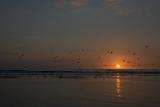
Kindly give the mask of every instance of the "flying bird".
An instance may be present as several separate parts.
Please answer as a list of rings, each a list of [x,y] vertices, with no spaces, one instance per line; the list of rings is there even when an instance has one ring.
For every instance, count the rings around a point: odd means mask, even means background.
[[[126,60],[122,60],[122,62],[126,62]]]
[[[145,45],[146,50],[148,48],[150,47],[147,45]]]

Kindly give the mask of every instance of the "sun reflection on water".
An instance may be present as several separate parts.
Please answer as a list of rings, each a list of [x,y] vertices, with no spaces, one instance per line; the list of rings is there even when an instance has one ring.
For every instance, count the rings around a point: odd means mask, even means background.
[[[116,77],[116,95],[117,97],[121,97],[121,83],[120,76],[118,74]]]

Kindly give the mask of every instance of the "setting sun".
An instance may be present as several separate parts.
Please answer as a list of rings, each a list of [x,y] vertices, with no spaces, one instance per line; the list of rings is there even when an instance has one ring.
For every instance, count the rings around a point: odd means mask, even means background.
[[[118,68],[120,68],[120,65],[118,64],[115,66]]]

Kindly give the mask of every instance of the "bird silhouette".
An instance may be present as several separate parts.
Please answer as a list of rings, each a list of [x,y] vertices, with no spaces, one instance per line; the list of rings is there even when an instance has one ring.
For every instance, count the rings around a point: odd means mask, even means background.
[[[145,48],[148,49],[150,47],[147,45],[145,45]]]

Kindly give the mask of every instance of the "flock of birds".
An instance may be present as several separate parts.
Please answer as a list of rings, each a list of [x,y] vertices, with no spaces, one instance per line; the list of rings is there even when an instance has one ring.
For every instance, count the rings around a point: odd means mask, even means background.
[[[75,65],[79,68],[81,67],[82,59],[82,58],[88,50],[82,49],[80,51],[80,55],[72,61],[74,62],[72,63],[77,64]],[[53,57],[52,57],[51,61],[54,67],[62,67],[66,65],[60,64],[62,59],[62,56],[57,55]],[[97,57],[99,60],[103,58],[108,55],[112,55],[116,54],[116,52],[112,50],[105,50],[103,54],[104,55],[97,56]],[[139,66],[143,65],[141,63],[133,64],[134,62],[130,60],[126,59],[122,59],[121,63],[122,62],[124,64],[132,64],[132,67]],[[128,55],[132,55],[137,61],[137,62],[141,60],[141,58],[136,52],[129,50],[127,51]],[[145,45],[144,48],[146,49],[150,48],[149,45]],[[72,55],[73,55],[73,51],[71,51],[67,54]],[[22,57],[26,56],[22,53],[19,55]],[[105,65],[101,64],[105,67],[110,66],[105,64],[103,64]]]
[[[105,50],[103,55],[99,56],[98,57],[99,60],[103,58],[104,56],[109,55],[114,55],[115,53],[115,51],[111,50]],[[135,57],[137,61],[140,61],[141,59],[140,55],[139,57],[137,53],[130,50],[128,50],[128,54],[131,55]],[[56,55],[58,56],[54,56],[52,62],[53,60],[54,65],[56,66],[58,64],[60,57],[61,56]],[[81,62],[81,57],[83,56],[78,56],[80,57],[76,58],[74,62],[76,62],[74,63],[78,65],[76,66],[80,68]],[[125,59],[122,59],[122,62],[128,64],[132,64],[133,62],[133,61]],[[88,50],[82,49],[81,48],[80,53],[83,53],[80,55],[84,55],[84,53]],[[147,49],[149,48],[149,45],[145,45],[144,48]],[[72,51],[68,53],[71,55],[74,53]],[[109,65],[104,64],[103,66],[105,66],[105,67]],[[137,66],[141,66],[141,64],[137,64]]]

